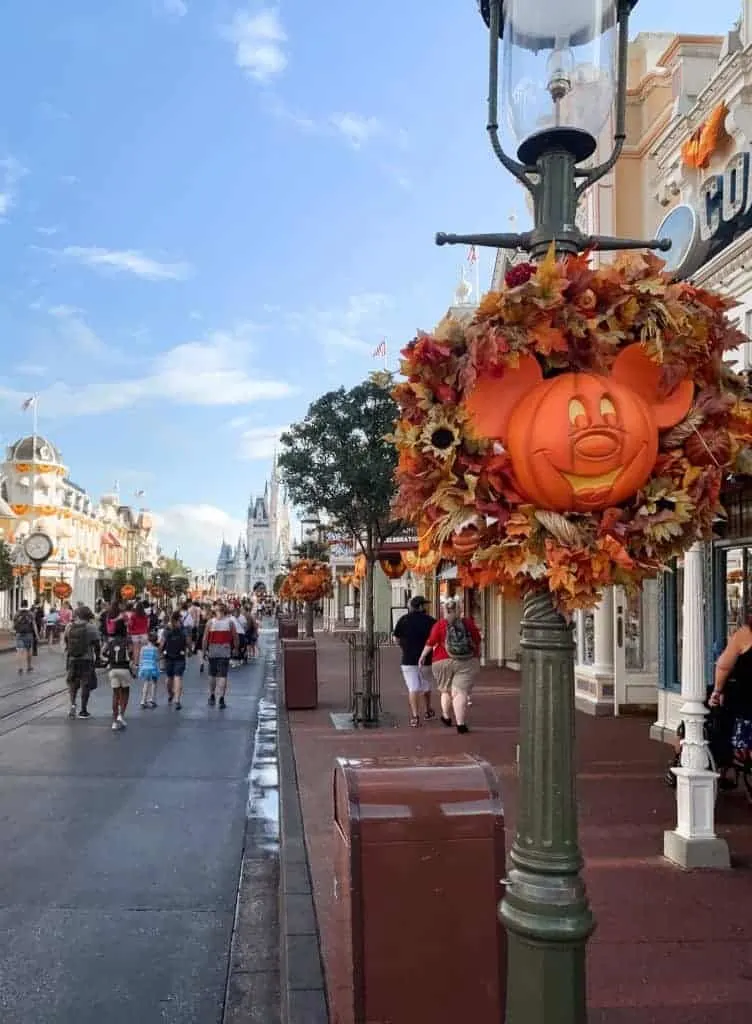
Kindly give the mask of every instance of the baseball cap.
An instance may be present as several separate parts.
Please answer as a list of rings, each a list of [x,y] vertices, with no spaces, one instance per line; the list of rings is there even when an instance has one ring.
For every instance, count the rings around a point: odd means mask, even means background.
[[[418,610],[426,606],[426,598],[421,595],[416,595],[411,599],[410,604],[410,608],[413,610]]]

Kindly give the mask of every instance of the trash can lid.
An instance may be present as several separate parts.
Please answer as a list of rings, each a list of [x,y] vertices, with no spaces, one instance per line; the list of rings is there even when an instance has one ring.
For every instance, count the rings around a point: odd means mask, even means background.
[[[498,829],[504,830],[504,821],[499,779],[489,762],[472,755],[435,757],[391,757],[360,759],[338,758],[334,778],[334,820],[345,837],[354,843],[383,843],[465,838],[493,837]]]

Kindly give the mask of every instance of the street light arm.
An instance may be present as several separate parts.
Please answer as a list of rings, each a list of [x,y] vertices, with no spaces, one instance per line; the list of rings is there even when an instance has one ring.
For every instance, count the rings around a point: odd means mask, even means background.
[[[438,246],[459,244],[474,245],[484,247],[511,249],[518,249],[529,251],[531,244],[531,232],[517,233],[493,233],[473,235],[462,235],[440,232],[436,234],[435,241]]]
[[[583,241],[584,249],[604,251],[620,251],[646,249],[655,250],[666,252],[670,250],[672,245],[671,239],[667,238],[647,240],[629,239],[610,236],[584,236]]]
[[[508,156],[503,149],[499,137],[498,112],[498,82],[499,40],[501,24],[501,12],[502,0],[490,0],[489,36],[490,40],[488,113],[487,129],[493,150],[502,165],[534,196],[536,187],[527,174],[528,168]]]
[[[622,153],[626,138],[626,85],[628,73],[629,15],[637,0],[619,0],[618,27],[617,84],[614,148],[612,154],[606,161],[587,171],[576,191],[576,199],[579,200],[586,190],[612,170]]]

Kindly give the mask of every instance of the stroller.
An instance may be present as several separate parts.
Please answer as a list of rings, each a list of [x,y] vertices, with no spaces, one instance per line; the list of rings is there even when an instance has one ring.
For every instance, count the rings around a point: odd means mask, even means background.
[[[724,703],[720,706],[710,706],[709,700],[713,687],[708,687],[705,703],[708,713],[704,725],[704,737],[708,747],[708,770],[719,773],[718,787],[719,791],[731,791],[737,789],[741,780],[748,799],[752,803],[752,763],[738,754],[733,745],[734,724],[736,715],[736,694],[737,688],[734,678],[730,676],[724,689]],[[672,769],[681,765],[681,755],[678,751],[669,764],[664,778],[667,785],[676,789],[677,781]],[[677,737],[680,742],[685,738],[685,727],[682,721],[677,728]]]

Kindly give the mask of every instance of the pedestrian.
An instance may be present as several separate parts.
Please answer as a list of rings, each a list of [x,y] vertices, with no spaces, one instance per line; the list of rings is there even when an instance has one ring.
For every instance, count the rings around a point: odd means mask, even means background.
[[[237,634],[232,619],[228,616],[227,607],[223,602],[218,602],[213,616],[209,619],[204,633],[203,650],[208,659],[209,669],[209,690],[208,705],[214,707],[218,696],[219,708],[223,710],[226,706],[225,698],[230,661],[237,648]]]
[[[130,638],[132,662],[135,668],[140,665],[140,654],[142,649],[147,643],[149,635],[149,617],[146,613],[143,603],[138,602],[132,612],[127,616],[128,628],[128,634]]]
[[[169,626],[165,629],[159,646],[164,658],[164,667],[168,697],[168,704],[174,701],[176,710],[180,710],[182,706],[183,679],[185,672],[186,664],[187,641],[182,625],[180,612],[174,612],[171,618]]]
[[[79,718],[86,719],[90,717],[88,706],[90,695],[97,685],[96,667],[100,654],[100,636],[91,611],[87,606],[77,607],[73,620],[66,629],[63,640],[66,655],[67,671],[66,678],[70,699],[69,718],[75,718],[77,713],[76,701],[80,689],[80,705]]]
[[[395,625],[393,635],[398,641],[402,650],[401,669],[408,693],[411,727],[418,727],[421,723],[421,715],[427,720],[435,718],[431,700],[431,685],[428,665],[430,661],[430,653],[420,665],[421,655],[436,620],[426,612],[426,600],[423,596],[417,595],[411,599],[408,612],[399,619]]]
[[[461,617],[456,599],[448,599],[445,604],[445,617],[433,626],[419,660],[421,667],[432,656],[432,671],[440,693],[442,725],[452,727],[452,710],[458,733],[464,734],[469,731],[466,722],[468,701],[479,669],[481,638],[477,626],[471,617]]]
[[[138,677],[142,684],[141,709],[149,708],[153,709],[157,707],[156,695],[160,672],[160,653],[157,644],[157,636],[153,633],[147,634],[146,641],[140,648],[138,666]]]
[[[258,653],[257,647],[258,643],[259,628],[257,620],[252,610],[250,610],[248,618],[248,638],[249,652],[251,657],[256,658]]]
[[[112,693],[112,731],[123,731],[126,727],[125,715],[128,704],[133,675],[131,654],[125,618],[121,616],[114,621],[113,632],[107,641],[103,652],[107,664]]]
[[[13,625],[18,664],[18,674],[22,675],[24,670],[29,674],[32,670],[32,657],[35,638],[39,636],[34,615],[29,608],[28,601],[24,600],[14,618]]]
[[[62,634],[73,619],[73,613],[69,601],[64,601],[61,606],[59,614],[59,625]]]
[[[60,616],[56,606],[51,606],[46,615],[44,620],[45,636],[48,644],[51,646],[58,642],[60,635]]]

